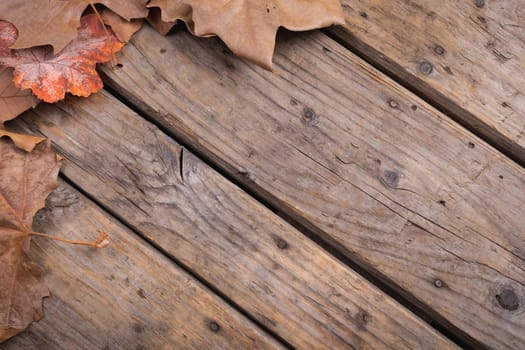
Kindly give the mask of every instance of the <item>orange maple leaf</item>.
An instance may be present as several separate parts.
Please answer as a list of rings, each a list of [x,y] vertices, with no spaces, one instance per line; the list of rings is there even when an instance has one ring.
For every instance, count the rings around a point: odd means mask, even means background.
[[[0,54],[0,65],[14,67],[14,84],[21,89],[31,89],[36,96],[46,102],[56,102],[64,98],[66,92],[79,96],[86,97],[102,88],[103,84],[95,68],[97,63],[102,63],[111,60],[113,54],[121,49],[124,44],[119,41],[111,30],[107,29],[100,23],[95,14],[89,14],[82,17],[77,37],[66,46],[58,55],[54,56],[52,47],[45,46],[16,50],[8,50]]]

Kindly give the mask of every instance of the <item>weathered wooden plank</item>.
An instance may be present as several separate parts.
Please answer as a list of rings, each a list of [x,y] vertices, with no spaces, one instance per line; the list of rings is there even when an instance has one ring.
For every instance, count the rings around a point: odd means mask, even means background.
[[[525,8],[523,0],[485,1],[473,1],[395,0],[391,1],[375,0],[342,0],[346,18],[346,26],[331,30],[340,40],[438,104],[443,109],[451,112],[471,127],[525,165]]]
[[[394,282],[473,337],[494,348],[520,348],[525,341],[525,248],[523,238],[525,223],[525,173],[523,169],[322,34],[312,33],[283,38],[276,51],[275,64],[278,74],[269,73],[232,57],[216,39],[198,40],[184,33],[161,39],[151,28],[145,28],[122,53],[123,68],[116,71],[105,70],[106,83],[169,130],[284,212],[337,246],[344,253],[367,268]]]
[[[271,330],[295,347],[305,349],[371,348],[375,349],[450,348],[454,346],[427,325],[343,264],[332,257],[295,229],[210,168],[157,129],[108,94],[104,92],[86,99],[72,99],[57,106],[42,106],[27,115],[24,120],[52,139],[65,158],[64,174],[101,203],[207,281]]]
[[[0,346],[3,350],[20,349],[186,349],[240,349],[244,348],[281,349],[281,345],[157,251],[69,186],[61,182],[60,186],[48,199],[47,208],[36,215],[35,227],[43,232],[56,233],[60,232],[75,239],[91,239],[97,235],[97,230],[102,229],[109,233],[112,243],[107,248],[95,251],[35,237],[31,250],[31,256],[41,269],[43,278],[50,288],[52,297],[45,299],[45,316],[40,322],[34,323],[25,331]]]

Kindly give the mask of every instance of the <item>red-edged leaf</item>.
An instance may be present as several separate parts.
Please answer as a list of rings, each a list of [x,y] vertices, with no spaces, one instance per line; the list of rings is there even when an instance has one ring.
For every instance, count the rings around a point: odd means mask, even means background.
[[[119,51],[123,45],[115,36],[111,30],[107,29],[102,25],[94,14],[89,14],[81,18],[81,26],[78,31],[77,37],[60,52],[57,56],[53,56],[53,51],[50,46],[46,46],[17,50],[9,50],[0,55],[0,64],[14,68],[14,81],[16,86],[22,89],[31,89],[36,96],[46,102],[56,102],[64,98],[66,92],[79,96],[87,97],[92,93],[99,91],[103,86],[102,82],[95,69],[97,64],[111,60],[113,53]]]

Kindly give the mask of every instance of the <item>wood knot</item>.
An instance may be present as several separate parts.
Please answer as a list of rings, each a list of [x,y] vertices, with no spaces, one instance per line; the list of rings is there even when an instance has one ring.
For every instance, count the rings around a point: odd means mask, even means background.
[[[515,292],[511,289],[505,289],[500,292],[500,293],[496,295],[496,299],[501,307],[506,310],[510,310],[511,311],[516,310],[519,306],[519,299]]]
[[[307,107],[305,107],[302,112],[302,115],[301,120],[304,125],[309,126],[314,126],[318,124],[319,122],[319,117],[315,111],[311,108]]]
[[[358,328],[358,329],[362,330],[366,329],[367,324],[369,323],[371,317],[367,311],[362,309],[355,315],[354,320]]]
[[[145,329],[144,324],[143,326],[140,322],[136,322],[133,326],[133,328],[134,332],[139,333],[137,334],[143,333]]]
[[[384,173],[384,181],[388,187],[396,188],[398,185],[400,180],[400,176],[398,172],[396,171],[390,170],[386,170]]]
[[[138,288],[136,292],[138,296],[144,299],[146,299],[147,298],[145,292],[142,288]]]
[[[431,74],[433,70],[433,65],[429,62],[425,60],[426,61],[421,61],[419,64],[419,69],[420,73],[427,76]]]
[[[474,0],[474,5],[479,8],[483,8],[485,5],[485,0]]]

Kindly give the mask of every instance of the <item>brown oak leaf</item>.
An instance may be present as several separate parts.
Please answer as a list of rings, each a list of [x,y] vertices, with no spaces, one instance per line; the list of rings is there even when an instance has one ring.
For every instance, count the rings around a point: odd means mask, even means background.
[[[46,46],[16,50],[9,50],[0,55],[0,65],[14,67],[14,84],[21,89],[31,89],[36,96],[46,102],[56,102],[64,98],[66,92],[86,97],[102,88],[103,84],[96,70],[96,63],[108,62],[112,57],[113,53],[119,51],[124,44],[119,42],[111,30],[106,30],[95,14],[89,14],[81,17],[81,26],[78,31],[77,37],[62,50],[57,56],[53,56],[52,47]]]
[[[0,139],[0,294],[0,343],[23,330],[34,320],[38,320],[42,315],[42,299],[50,294],[48,290],[35,274],[34,264],[29,260],[27,255],[30,244],[33,218],[37,211],[44,206],[46,197],[57,185],[57,177],[61,161],[51,149],[49,142],[41,143],[30,153],[18,149],[8,140]]]
[[[83,0],[1,0],[0,4],[0,19],[11,22],[18,29],[19,35],[18,39],[11,48],[17,49],[48,45],[52,45],[55,54],[60,51],[71,41],[76,37],[81,15],[88,6],[92,3],[102,4],[111,9],[120,16],[128,20],[135,18],[142,18],[147,16],[147,10],[145,6],[148,0],[99,0],[95,1]]]
[[[23,91],[16,87],[13,82],[13,69],[5,67],[0,67],[0,128],[2,128],[5,122],[14,118],[26,110],[36,105],[38,101],[29,90]]]
[[[111,27],[111,28],[119,40],[124,43],[128,42],[135,32],[136,33],[142,26],[144,21],[142,19],[132,20],[129,21],[116,14],[116,13],[110,10],[101,10],[101,16],[105,24]]]
[[[4,124],[6,121],[14,118],[26,110],[36,105],[39,101],[32,95],[31,91],[23,91],[17,88],[12,81],[13,79],[13,69],[0,66],[0,137],[6,136],[11,138],[17,146],[27,151],[31,151],[35,145],[44,139],[27,135],[23,135],[9,132],[4,129]],[[0,21],[0,55],[7,50],[9,46],[15,42],[17,37],[17,30],[13,25],[5,21]]]
[[[6,50],[15,43],[18,36],[18,32],[15,26],[8,22],[0,20],[0,53],[1,53]]]
[[[0,128],[3,127],[4,122],[13,118],[34,105],[36,101],[32,96],[31,92],[24,91],[24,92],[15,87],[12,81],[13,78],[12,69],[0,66]],[[16,41],[17,35],[17,30],[11,23],[0,20],[0,57],[4,52],[8,51],[8,47]]]
[[[218,0],[214,1],[192,0],[152,0],[147,7],[159,7],[162,12],[162,21],[167,22],[184,21],[191,32],[198,36],[219,36],[234,53],[250,60],[266,68],[271,69],[276,33],[280,26],[293,31],[301,31],[324,27],[336,24],[345,24],[344,17],[339,0],[271,0],[267,1],[253,0]]]

